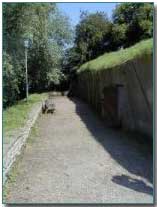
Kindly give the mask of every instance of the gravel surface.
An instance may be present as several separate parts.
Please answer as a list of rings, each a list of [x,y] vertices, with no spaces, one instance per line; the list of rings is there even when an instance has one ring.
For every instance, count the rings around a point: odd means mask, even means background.
[[[7,203],[153,203],[152,164],[152,158],[150,146],[137,142],[135,138],[127,135],[117,130],[106,128],[103,123],[90,109],[86,104],[77,100],[71,100],[66,97],[55,97],[54,101],[56,108],[55,114],[46,114],[40,116],[36,124],[38,131],[38,135],[34,136],[33,141],[28,142],[17,170],[18,175],[15,182],[10,185],[9,189],[9,193],[7,197]]]

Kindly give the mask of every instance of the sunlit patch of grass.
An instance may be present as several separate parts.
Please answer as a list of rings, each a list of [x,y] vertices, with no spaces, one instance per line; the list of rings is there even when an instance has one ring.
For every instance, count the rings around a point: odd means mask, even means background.
[[[99,57],[84,64],[79,68],[78,73],[80,73],[84,71],[95,71],[108,69],[122,64],[128,61],[144,55],[152,54],[153,50],[153,39],[147,39],[149,40],[144,40],[138,43],[131,47],[125,49],[121,49],[118,51],[107,53],[103,54],[105,55],[99,56]]]
[[[29,113],[34,104],[39,102],[46,98],[47,97],[47,93],[43,93],[41,94],[34,94],[30,95],[27,102],[25,101],[27,100],[22,100],[18,101],[15,105],[12,106],[7,108],[7,109],[3,111],[3,126],[4,134],[9,133],[9,131],[11,131],[19,128],[24,126],[26,119],[27,121],[28,115]]]

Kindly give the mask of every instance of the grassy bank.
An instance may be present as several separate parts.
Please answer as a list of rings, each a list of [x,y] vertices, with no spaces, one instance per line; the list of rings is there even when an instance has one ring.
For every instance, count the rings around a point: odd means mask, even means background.
[[[44,93],[40,94],[34,94],[30,95],[27,102],[25,100],[21,100],[14,105],[10,107],[3,111],[3,126],[4,134],[8,134],[13,130],[17,129],[24,126],[25,123],[28,117],[28,115],[30,111],[34,104],[39,102],[46,98],[47,97],[47,93]]]
[[[144,55],[151,54],[153,49],[153,39],[149,39],[140,42],[133,46],[129,48],[123,49],[120,50],[115,52],[105,53],[104,55],[100,56],[97,58],[84,64],[79,68],[78,73],[85,71],[95,71],[107,69],[112,68],[115,66],[121,65],[122,64],[128,61]]]

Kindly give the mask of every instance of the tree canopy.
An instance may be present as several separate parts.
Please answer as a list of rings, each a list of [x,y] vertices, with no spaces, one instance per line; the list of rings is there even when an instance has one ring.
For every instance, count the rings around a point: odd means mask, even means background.
[[[113,12],[112,19],[108,19],[107,15],[105,13],[101,12],[92,13],[82,12],[80,16],[80,21],[76,27],[75,34],[75,39],[73,48],[70,48],[68,52],[69,54],[69,64],[74,66],[78,66],[86,62],[95,58],[104,53],[117,50],[121,48],[125,48],[135,44],[136,43],[141,40],[151,38],[153,35],[153,4],[149,3],[122,3],[117,5],[117,6]]]
[[[81,19],[79,24],[76,27],[76,35],[75,39],[76,49],[81,55],[80,60],[81,58],[81,62],[83,62],[89,60],[98,56],[104,52],[106,50],[108,50],[109,46],[109,36],[111,29],[111,24],[108,19],[105,13],[101,12],[94,13],[92,14],[88,14],[87,12],[83,12],[81,15]]]
[[[53,86],[59,84],[64,77],[61,71],[61,67],[63,52],[63,48],[71,42],[71,36],[72,32],[68,17],[60,13],[55,3],[3,3],[3,40],[4,60],[3,75],[5,80],[7,79],[9,84],[14,85],[14,87],[8,88],[8,84],[3,84],[4,92],[4,104],[8,105],[12,103],[19,98],[24,97],[25,87],[25,73],[24,60],[25,62],[24,53],[24,40],[29,38],[28,59],[28,64],[29,86],[30,90],[32,91],[48,89],[48,88]],[[10,90],[11,99],[8,98],[7,90]],[[11,73],[13,76],[9,78]],[[8,66],[9,70],[5,68]],[[14,79],[15,76],[16,82]]]
[[[81,12],[79,23],[73,29],[67,16],[59,11],[56,3],[3,3],[3,72],[4,106],[10,105],[19,99],[25,97],[25,55],[24,40],[29,38],[28,59],[28,69],[29,89],[31,92],[47,90],[51,90],[65,81],[71,72],[77,70],[82,64],[108,52],[117,50],[128,47],[143,39],[149,38],[153,36],[153,3],[133,3],[122,3],[118,4],[114,11],[111,19],[108,18],[106,13],[102,12],[89,13],[85,11]]]
[[[152,37],[153,33],[153,4],[151,3],[125,3],[118,5],[114,11],[113,14],[114,31],[115,41],[117,40],[116,34],[120,31],[121,37],[120,45],[127,47],[134,44],[140,40]]]

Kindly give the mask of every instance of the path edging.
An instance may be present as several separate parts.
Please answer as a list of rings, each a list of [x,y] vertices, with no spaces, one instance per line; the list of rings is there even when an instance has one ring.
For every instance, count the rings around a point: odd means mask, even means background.
[[[28,120],[27,121],[23,131],[17,136],[14,142],[10,145],[8,150],[4,156],[3,157],[3,185],[6,182],[7,178],[7,176],[10,170],[12,165],[15,161],[18,155],[20,155],[22,147],[23,147],[26,142],[26,141],[29,136],[31,129],[35,123],[41,111],[42,105],[40,102],[39,104],[35,106],[37,107],[35,111],[32,115],[30,119]]]

